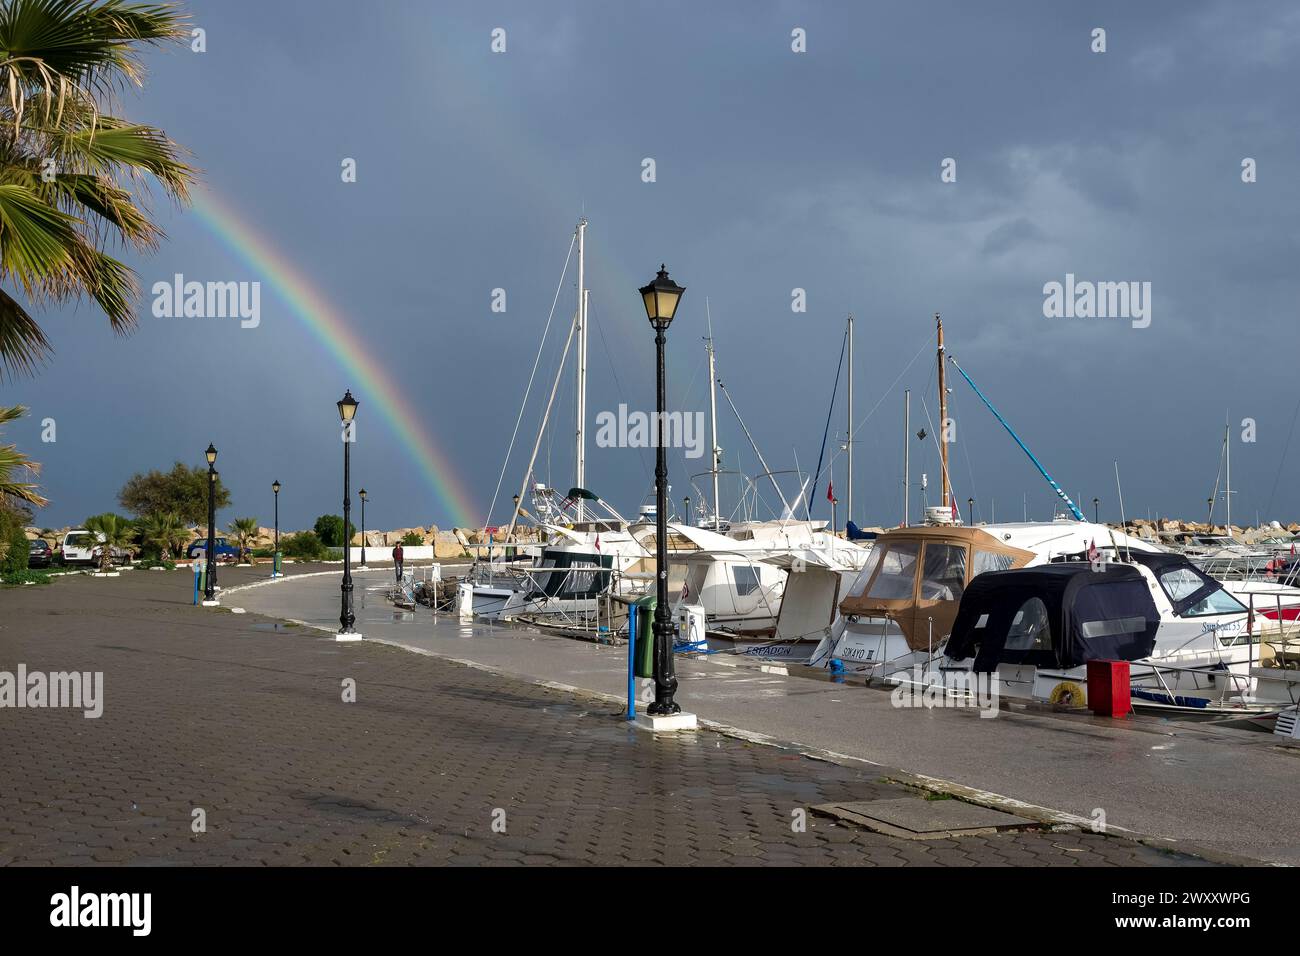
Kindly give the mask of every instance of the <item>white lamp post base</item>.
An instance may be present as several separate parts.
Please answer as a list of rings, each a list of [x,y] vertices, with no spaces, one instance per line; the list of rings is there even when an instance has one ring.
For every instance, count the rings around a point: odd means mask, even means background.
[[[643,713],[637,715],[634,722],[636,727],[655,733],[686,731],[693,731],[699,729],[696,714],[684,712],[670,715],[651,715]]]
[[[345,641],[359,641],[363,640],[363,635],[359,632],[352,631],[350,632],[339,632],[335,634],[335,640],[340,642]]]

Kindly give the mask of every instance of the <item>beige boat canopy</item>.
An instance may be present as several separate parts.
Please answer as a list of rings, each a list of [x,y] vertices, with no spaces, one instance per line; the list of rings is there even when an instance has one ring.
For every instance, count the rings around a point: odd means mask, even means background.
[[[1007,545],[980,528],[949,526],[919,526],[893,530],[879,535],[867,562],[838,607],[845,616],[888,618],[897,624],[913,651],[936,645],[949,635],[966,585],[974,576],[985,571],[1023,567],[1035,558],[1035,553]]]

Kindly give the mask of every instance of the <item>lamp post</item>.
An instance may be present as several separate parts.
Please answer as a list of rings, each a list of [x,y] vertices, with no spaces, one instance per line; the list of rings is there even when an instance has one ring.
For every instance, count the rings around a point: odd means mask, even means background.
[[[650,322],[655,331],[657,365],[656,426],[658,433],[655,477],[656,495],[656,561],[657,597],[653,622],[655,701],[647,707],[647,715],[664,716],[680,713],[681,707],[673,700],[678,684],[674,671],[672,627],[668,607],[667,514],[667,474],[664,424],[666,409],[665,348],[667,330],[673,319],[681,297],[685,290],[670,279],[665,266],[661,265],[655,280],[639,290]]]
[[[367,494],[363,487],[359,492],[359,496],[361,503],[361,562],[358,570],[366,570],[366,551],[365,518],[364,513]],[[347,534],[347,530],[345,526],[345,535]]]
[[[274,480],[272,486],[274,501],[274,535],[273,558],[273,570],[272,577],[278,577],[280,573],[280,551],[278,543],[278,495],[282,487],[278,480]]]
[[[205,605],[216,604],[215,517],[215,487],[217,476],[214,465],[218,454],[217,450],[211,442],[205,452],[208,468],[209,483],[208,492],[208,535],[205,560],[206,579],[204,601]]]
[[[362,636],[354,631],[353,588],[351,575],[349,529],[350,525],[350,447],[355,433],[351,427],[359,404],[353,397],[349,389],[337,404],[340,419],[343,424],[342,438],[344,446],[343,506],[344,566],[341,588],[341,600],[340,629],[336,636],[336,640],[358,640]]]
[[[1095,497],[1093,498],[1094,510],[1094,523],[1099,523],[1099,498]]]
[[[690,497],[688,496],[683,498],[684,507],[683,524],[690,525]]]
[[[973,515],[973,507],[974,501],[973,497],[968,497],[968,526],[974,526]]]

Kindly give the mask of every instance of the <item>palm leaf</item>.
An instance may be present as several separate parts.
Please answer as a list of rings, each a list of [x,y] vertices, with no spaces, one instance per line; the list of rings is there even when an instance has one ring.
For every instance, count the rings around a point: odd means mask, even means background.
[[[0,274],[15,276],[28,292],[72,265],[71,250],[78,240],[73,226],[75,219],[44,202],[31,191],[15,184],[0,184]]]
[[[16,445],[0,445],[0,500],[16,499],[40,508],[49,502],[37,492],[38,485],[34,482],[18,480],[17,475],[24,474],[34,476],[39,474],[41,466],[24,454],[18,451]],[[0,407],[0,426],[16,420],[26,413],[27,409],[22,406]]]
[[[23,307],[0,288],[0,375],[11,378],[16,374],[30,374],[53,353],[52,346],[39,326]]]
[[[139,285],[135,273],[123,263],[87,243],[79,242],[75,251],[73,271],[80,286],[99,306],[116,332],[124,333],[136,325],[134,304],[139,294]]]

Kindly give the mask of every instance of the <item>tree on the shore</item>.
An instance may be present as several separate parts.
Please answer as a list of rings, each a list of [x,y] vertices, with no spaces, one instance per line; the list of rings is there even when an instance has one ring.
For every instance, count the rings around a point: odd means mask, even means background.
[[[16,444],[0,445],[0,507],[7,511],[13,511],[24,505],[43,506],[49,502],[37,492],[38,484],[25,479],[39,475],[40,465],[18,450]],[[13,421],[25,414],[26,408],[20,406],[0,407],[0,426]]]
[[[144,207],[152,181],[172,200],[185,203],[196,172],[182,160],[183,150],[160,130],[116,116],[118,91],[143,85],[142,54],[146,48],[187,38],[189,22],[172,3],[137,4],[118,0],[8,0],[0,4],[0,375],[29,374],[51,353],[50,342],[26,305],[44,306],[87,297],[97,305],[115,331],[126,332],[134,326],[140,289],[136,273],[106,251],[112,245],[140,252],[154,249],[164,233]]]
[[[125,549],[131,546],[135,533],[132,523],[112,512],[89,517],[84,524],[85,529],[93,534],[99,542],[97,546],[100,550],[100,570],[107,571],[111,566],[114,548]]]
[[[287,536],[281,540],[281,551],[286,557],[307,560],[318,560],[327,556],[327,551],[325,546],[314,531],[305,531]]]
[[[258,523],[255,517],[235,518],[228,527],[229,534],[235,538],[239,548],[241,561],[252,552],[252,542],[257,538],[259,531]]]
[[[155,469],[143,474],[137,473],[130,478],[119,492],[118,501],[124,509],[139,517],[170,512],[189,524],[206,526],[207,517],[208,475],[206,466],[189,467],[177,460],[170,472],[164,473]],[[230,494],[218,476],[214,494],[215,507],[219,509],[230,505]]]
[[[147,548],[156,548],[162,560],[169,560],[183,551],[190,537],[189,529],[175,512],[155,512],[144,517],[137,525],[143,545]]]
[[[343,531],[343,519],[340,515],[329,514],[318,517],[314,525],[314,533],[326,547],[339,547],[343,546],[345,539]],[[349,533],[346,540],[350,540],[356,533],[356,527],[349,522]]]

